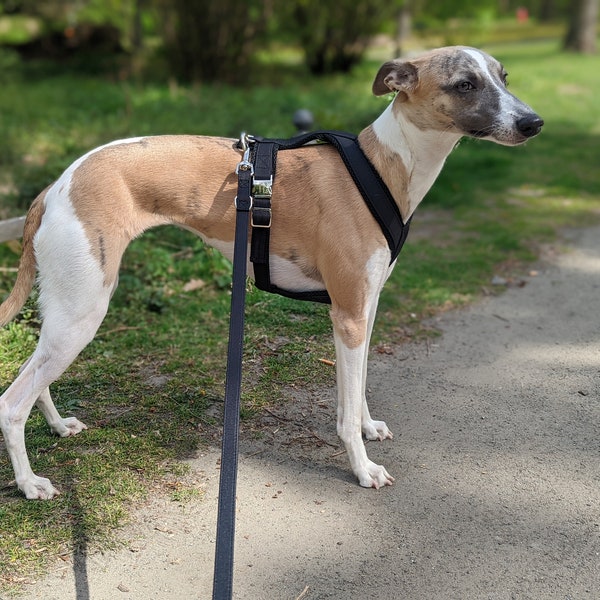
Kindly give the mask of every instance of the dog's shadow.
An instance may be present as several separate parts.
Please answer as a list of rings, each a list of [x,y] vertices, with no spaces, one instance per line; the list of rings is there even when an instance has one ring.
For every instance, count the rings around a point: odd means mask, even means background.
[[[78,485],[72,473],[69,473],[63,485],[64,492],[68,499],[69,513],[71,521],[72,555],[72,565],[74,577],[75,589],[75,596],[76,600],[90,600],[90,593],[88,571],[89,537],[88,531],[86,510],[81,503],[78,493]]]

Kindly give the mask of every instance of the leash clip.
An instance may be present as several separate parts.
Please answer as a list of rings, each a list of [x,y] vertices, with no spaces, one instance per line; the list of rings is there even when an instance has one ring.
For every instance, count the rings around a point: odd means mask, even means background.
[[[250,175],[253,176],[254,174],[254,170],[252,162],[250,160],[250,143],[254,140],[244,132],[242,132],[239,140],[237,144],[238,148],[243,149],[243,156],[241,161],[236,165],[235,173],[239,175],[240,171],[250,171]]]
[[[249,159],[250,157],[250,148],[248,147],[245,151],[242,159],[237,165],[235,171],[236,174],[239,175],[241,171],[249,171],[251,178],[254,174],[254,169],[252,164]]]
[[[254,171],[253,165],[250,159],[250,149],[248,136],[244,133],[242,133],[238,144],[244,152],[242,159],[236,167],[235,172],[238,177],[238,191],[234,201],[237,211],[242,211],[246,212],[251,210],[253,205],[252,190],[252,186]]]

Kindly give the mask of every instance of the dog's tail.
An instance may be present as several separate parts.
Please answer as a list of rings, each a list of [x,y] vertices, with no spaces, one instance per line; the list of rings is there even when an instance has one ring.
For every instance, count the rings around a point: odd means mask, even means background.
[[[44,199],[47,190],[45,190],[33,202],[27,214],[24,227],[22,250],[16,282],[8,297],[0,306],[0,327],[4,326],[17,315],[29,297],[34,284],[37,269],[33,243],[34,236],[39,228],[45,209]]]

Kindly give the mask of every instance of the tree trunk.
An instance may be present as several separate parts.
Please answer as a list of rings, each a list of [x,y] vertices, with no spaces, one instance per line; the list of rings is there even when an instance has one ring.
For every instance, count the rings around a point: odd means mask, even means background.
[[[265,0],[195,0],[161,0],[164,17],[162,25],[167,57],[173,74],[190,81],[213,81],[218,80],[230,83],[243,83],[247,78],[255,43],[261,40],[261,36],[266,26],[267,16],[272,2]]]
[[[556,18],[557,12],[557,8],[555,0],[542,0],[538,10],[537,16],[540,22],[549,22]]]
[[[402,56],[402,49],[405,42],[411,35],[412,27],[412,14],[408,3],[404,3],[398,12],[396,26],[396,51],[395,53],[396,57]]]
[[[596,34],[599,6],[599,0],[573,0],[570,24],[564,43],[564,49],[580,53],[592,54],[596,52]]]
[[[337,0],[333,1],[313,0],[305,0],[291,3],[295,27],[294,33],[300,39],[305,55],[305,61],[311,72],[320,75],[336,72],[347,72],[362,58],[372,35],[379,32],[383,23],[393,15],[393,4],[386,0]]]

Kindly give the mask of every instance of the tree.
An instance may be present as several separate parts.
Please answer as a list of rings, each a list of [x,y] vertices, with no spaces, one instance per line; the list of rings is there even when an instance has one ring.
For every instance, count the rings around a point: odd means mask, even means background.
[[[570,24],[564,42],[564,49],[582,53],[596,53],[596,33],[599,10],[599,0],[573,0],[571,10]]]
[[[159,0],[158,3],[162,10],[162,28],[167,57],[173,73],[187,80],[202,81],[219,80],[234,83],[242,82],[247,75],[247,71],[256,46],[267,26],[271,5],[270,0],[196,0],[192,2],[185,0]]]
[[[389,0],[337,0],[333,1],[321,0],[299,0],[293,4],[292,25],[299,39],[305,54],[305,62],[313,74],[324,74],[338,71],[346,72],[362,58],[372,35],[380,31],[384,23],[393,17],[398,8]]]

